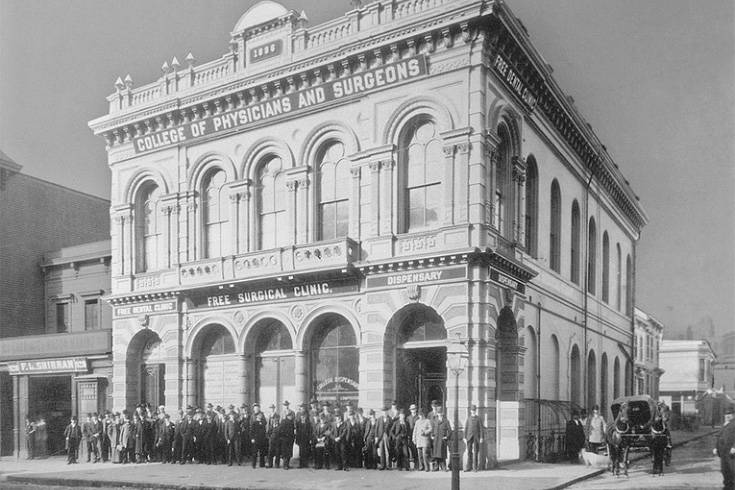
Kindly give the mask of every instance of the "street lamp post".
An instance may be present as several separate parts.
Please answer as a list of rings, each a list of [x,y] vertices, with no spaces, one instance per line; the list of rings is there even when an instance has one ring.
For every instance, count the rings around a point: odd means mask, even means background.
[[[459,490],[460,470],[459,437],[459,413],[458,409],[459,395],[459,376],[464,372],[469,354],[465,346],[461,341],[459,334],[457,334],[457,339],[451,342],[447,350],[447,367],[455,375],[454,406],[454,432],[452,441],[451,456],[451,468],[452,472],[451,485],[451,490]]]

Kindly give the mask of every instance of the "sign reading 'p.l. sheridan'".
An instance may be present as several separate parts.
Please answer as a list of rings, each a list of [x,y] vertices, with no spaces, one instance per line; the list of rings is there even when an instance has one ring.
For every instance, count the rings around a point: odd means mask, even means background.
[[[428,73],[425,55],[419,55],[358,73],[313,87],[265,100],[254,102],[246,106],[206,117],[174,127],[133,138],[133,143],[136,154],[187,143],[200,138],[231,130],[242,129],[283,115],[296,113],[331,101],[353,97],[379,88],[388,86],[419,77]]]

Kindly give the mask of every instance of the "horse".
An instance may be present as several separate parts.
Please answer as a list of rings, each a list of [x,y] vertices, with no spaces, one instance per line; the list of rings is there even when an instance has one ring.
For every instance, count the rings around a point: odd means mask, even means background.
[[[624,434],[630,433],[630,425],[627,416],[627,404],[624,402],[621,406],[618,415],[613,423],[608,426],[606,433],[606,440],[610,462],[610,472],[619,477],[620,467],[622,463],[625,476],[628,477],[628,457],[629,445],[624,436]]]
[[[652,455],[653,464],[652,475],[656,475],[663,476],[664,457],[668,443],[668,437],[666,433],[666,427],[662,418],[658,415],[651,426],[650,450]]]

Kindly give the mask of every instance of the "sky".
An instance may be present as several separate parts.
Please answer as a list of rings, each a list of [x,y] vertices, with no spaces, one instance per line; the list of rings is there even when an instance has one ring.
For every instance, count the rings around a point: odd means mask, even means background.
[[[532,41],[554,70],[554,77],[596,132],[637,193],[650,218],[638,246],[637,305],[663,322],[671,335],[710,316],[719,334],[735,328],[735,33],[735,2],[726,0],[506,0],[528,30]],[[22,166],[25,173],[109,199],[110,180],[103,140],[93,136],[86,122],[107,113],[106,96],[112,93],[115,79],[130,74],[136,87],[158,79],[162,63],[176,56],[181,62],[190,51],[202,63],[225,54],[233,26],[255,0],[0,0],[0,148]],[[306,11],[312,26],[341,15],[352,8],[349,0],[281,1],[285,7]]]

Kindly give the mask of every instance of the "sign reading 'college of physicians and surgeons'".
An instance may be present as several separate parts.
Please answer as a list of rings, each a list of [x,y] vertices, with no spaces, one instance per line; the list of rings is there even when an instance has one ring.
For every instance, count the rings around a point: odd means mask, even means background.
[[[44,374],[83,372],[88,372],[87,358],[80,358],[44,359],[13,362],[8,364],[9,375]]]
[[[334,101],[360,96],[368,92],[420,77],[427,73],[427,64],[425,55],[418,55],[324,83],[313,87],[249,104],[243,107],[227,111],[142,136],[133,137],[133,143],[136,154],[189,143],[193,140],[232,130],[241,130],[262,122],[282,116],[292,114]]]

